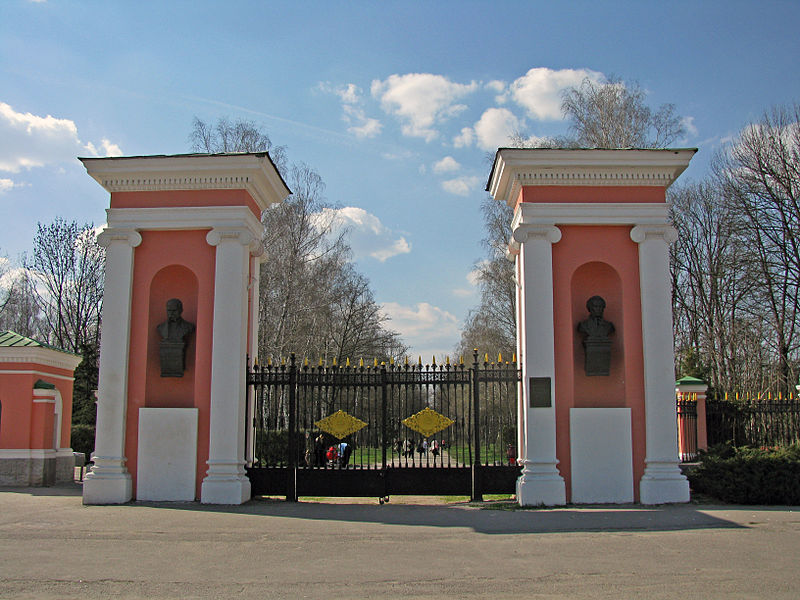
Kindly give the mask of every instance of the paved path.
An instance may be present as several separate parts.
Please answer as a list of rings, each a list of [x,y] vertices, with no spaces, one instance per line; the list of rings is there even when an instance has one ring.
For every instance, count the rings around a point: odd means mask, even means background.
[[[78,485],[68,488],[0,490],[0,598],[226,598],[310,598],[346,600],[352,598],[542,598],[797,599],[800,595],[800,508],[737,507],[701,505],[646,507],[634,506],[501,511],[457,505],[398,503],[399,497],[382,506],[371,500],[318,503],[252,502],[240,507],[210,507],[197,504],[133,504],[122,506],[82,506]]]

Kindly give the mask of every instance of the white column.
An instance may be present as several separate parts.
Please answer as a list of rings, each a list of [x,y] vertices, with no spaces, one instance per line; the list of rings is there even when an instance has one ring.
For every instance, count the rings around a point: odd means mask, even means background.
[[[668,245],[678,237],[675,229],[666,225],[642,225],[634,227],[630,233],[632,240],[639,244],[639,262],[642,314],[642,328],[644,363],[646,453],[644,474],[640,482],[640,501],[644,504],[653,504],[689,501],[689,483],[679,470],[676,428],[676,413],[674,387],[674,356]]]
[[[247,228],[213,228],[207,236],[207,242],[216,247],[216,255],[212,345],[211,390],[209,457],[207,474],[201,485],[201,502],[209,504],[240,504],[250,499],[251,491],[250,482],[244,471],[245,382],[244,377],[247,346],[249,246],[255,238]]]
[[[554,347],[552,245],[561,239],[561,231],[555,226],[519,225],[513,232],[513,239],[521,245],[518,259],[521,278],[520,303],[520,322],[517,327],[521,357],[523,385],[523,406],[519,421],[523,431],[524,444],[522,457],[523,471],[517,482],[517,499],[520,505],[561,505],[566,503],[565,482],[557,470],[556,445],[556,424],[554,394],[555,370]],[[551,393],[548,406],[531,407],[531,381],[532,377],[549,378]]]
[[[128,502],[132,497],[132,486],[131,477],[126,468],[125,443],[131,304],[133,272],[133,249],[142,242],[141,234],[132,229],[106,228],[98,237],[98,243],[106,248],[105,271],[105,287],[102,314],[102,332],[98,390],[96,439],[95,444],[94,465],[83,482],[83,504],[118,504]]]

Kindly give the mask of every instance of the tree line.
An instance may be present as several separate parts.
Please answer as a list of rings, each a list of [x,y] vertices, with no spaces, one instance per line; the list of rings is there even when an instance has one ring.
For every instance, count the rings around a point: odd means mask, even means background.
[[[800,370],[800,116],[800,105],[796,104],[768,110],[716,153],[709,176],[699,181],[676,185],[667,190],[671,221],[678,232],[678,240],[670,249],[676,378],[687,374],[706,380],[714,390],[784,395],[794,392]],[[655,148],[669,146],[686,133],[673,105],[666,104],[654,110],[647,107],[641,86],[613,78],[600,83],[586,80],[579,86],[564,92],[561,109],[570,126],[568,135],[531,145],[523,131],[514,134],[511,146],[557,148]],[[468,314],[457,351],[462,353],[475,346],[510,357],[515,348],[515,291],[513,264],[505,258],[512,214],[511,209],[487,196],[482,205],[485,227],[485,257],[474,265],[480,288],[480,303]]]

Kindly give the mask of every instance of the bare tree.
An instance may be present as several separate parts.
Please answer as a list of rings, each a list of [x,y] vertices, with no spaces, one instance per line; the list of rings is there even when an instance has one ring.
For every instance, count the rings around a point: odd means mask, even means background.
[[[346,240],[346,231],[334,232],[333,224],[326,216],[325,208],[332,208],[324,199],[324,183],[318,173],[306,164],[288,164],[285,147],[273,145],[268,135],[252,121],[220,119],[213,126],[195,117],[190,140],[193,150],[205,152],[268,152],[294,194],[283,203],[272,207],[263,213],[265,261],[261,271],[259,322],[259,357],[285,357],[292,353],[307,357],[329,361],[362,356],[381,359],[395,358],[406,350],[398,335],[386,327],[386,320],[375,301],[367,279],[357,272],[351,262],[351,252]]]
[[[192,124],[192,130],[189,136],[189,140],[192,150],[196,152],[215,153],[268,152],[273,162],[281,173],[285,172],[287,168],[286,146],[275,146],[268,135],[254,121],[239,119],[232,122],[226,117],[222,117],[213,125],[195,117]]]
[[[46,339],[41,311],[38,305],[34,289],[34,283],[29,272],[23,268],[14,269],[9,261],[0,260],[0,330],[11,330],[19,334],[36,339]]]
[[[103,293],[105,251],[97,244],[93,225],[80,226],[75,222],[67,222],[59,217],[46,227],[39,222],[34,240],[33,259],[25,265],[36,280],[33,290],[43,314],[47,341],[61,348],[81,355],[85,346],[97,347],[99,339],[99,327]]]
[[[752,297],[755,280],[746,260],[746,242],[740,234],[741,220],[738,214],[728,210],[720,189],[712,181],[684,186],[670,190],[671,219],[679,233],[678,240],[671,248],[671,268],[673,279],[673,300],[676,341],[677,375],[689,374],[703,378],[715,389],[756,389],[763,384],[760,367],[762,355],[760,338],[755,334],[760,320],[753,312]],[[757,359],[757,365],[748,361],[750,357]]]
[[[516,347],[516,285],[514,281],[514,265],[506,257],[507,244],[511,234],[512,210],[504,204],[487,196],[482,203],[482,211],[484,220],[486,235],[482,242],[488,258],[475,263],[474,270],[480,290],[480,301],[478,306],[469,313],[462,329],[461,339],[455,350],[457,355],[470,356],[474,347],[495,357],[499,353],[511,357]]]
[[[570,123],[570,136],[565,141],[570,145],[597,148],[658,148],[668,146],[685,133],[680,117],[676,115],[674,104],[664,104],[654,111],[646,105],[646,93],[637,82],[625,82],[613,76],[602,82],[596,82],[586,77],[579,86],[566,90],[562,97],[561,111]]]
[[[730,211],[741,216],[741,233],[746,241],[749,264],[758,277],[753,296],[759,309],[765,309],[772,331],[770,338],[778,366],[775,384],[780,391],[791,391],[796,381],[798,358],[798,328],[800,324],[800,104],[789,107],[776,108],[743,130],[727,152],[717,162],[715,170],[726,197]]]

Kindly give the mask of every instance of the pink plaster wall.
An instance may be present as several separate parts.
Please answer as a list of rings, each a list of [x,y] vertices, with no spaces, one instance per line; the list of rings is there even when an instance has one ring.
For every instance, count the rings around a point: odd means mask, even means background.
[[[110,208],[144,208],[167,207],[202,207],[225,206],[247,206],[260,221],[261,212],[256,203],[246,190],[236,189],[222,190],[186,190],[164,191],[116,192],[112,194]]]
[[[48,411],[53,415],[54,403],[33,403],[33,387],[36,381],[40,379],[55,385],[62,397],[61,447],[70,448],[73,381],[62,377],[73,377],[72,371],[41,364],[25,362],[13,363],[3,363],[3,371],[21,371],[17,373],[0,373],[0,402],[2,406],[0,417],[0,449],[32,449],[53,448],[53,418],[48,421],[42,416]],[[44,434],[41,430],[42,426],[48,428]]]
[[[215,259],[215,248],[206,242],[207,229],[183,231],[141,231],[142,243],[134,251],[134,262],[126,437],[127,466],[133,480],[135,497],[138,443],[138,414],[141,407],[195,407],[199,409],[196,492],[199,499],[201,482],[207,468],[209,445],[210,385]],[[166,301],[173,297],[181,299],[183,304],[183,318],[196,324],[196,330],[188,338],[186,370],[182,378],[160,378],[159,342],[161,337],[155,327],[166,319]]]
[[[644,472],[645,432],[643,360],[638,257],[638,245],[630,239],[630,226],[562,226],[562,240],[553,246],[555,360],[556,448],[560,471],[565,480],[568,502],[571,494],[569,410],[574,407],[626,407],[631,408],[634,482],[638,482]],[[605,318],[613,322],[616,330],[612,338],[612,359],[610,375],[606,377],[586,377],[583,368],[583,350],[576,324],[588,316],[586,301],[593,295],[603,296],[607,303]],[[638,486],[634,485],[636,499],[638,502]]]

